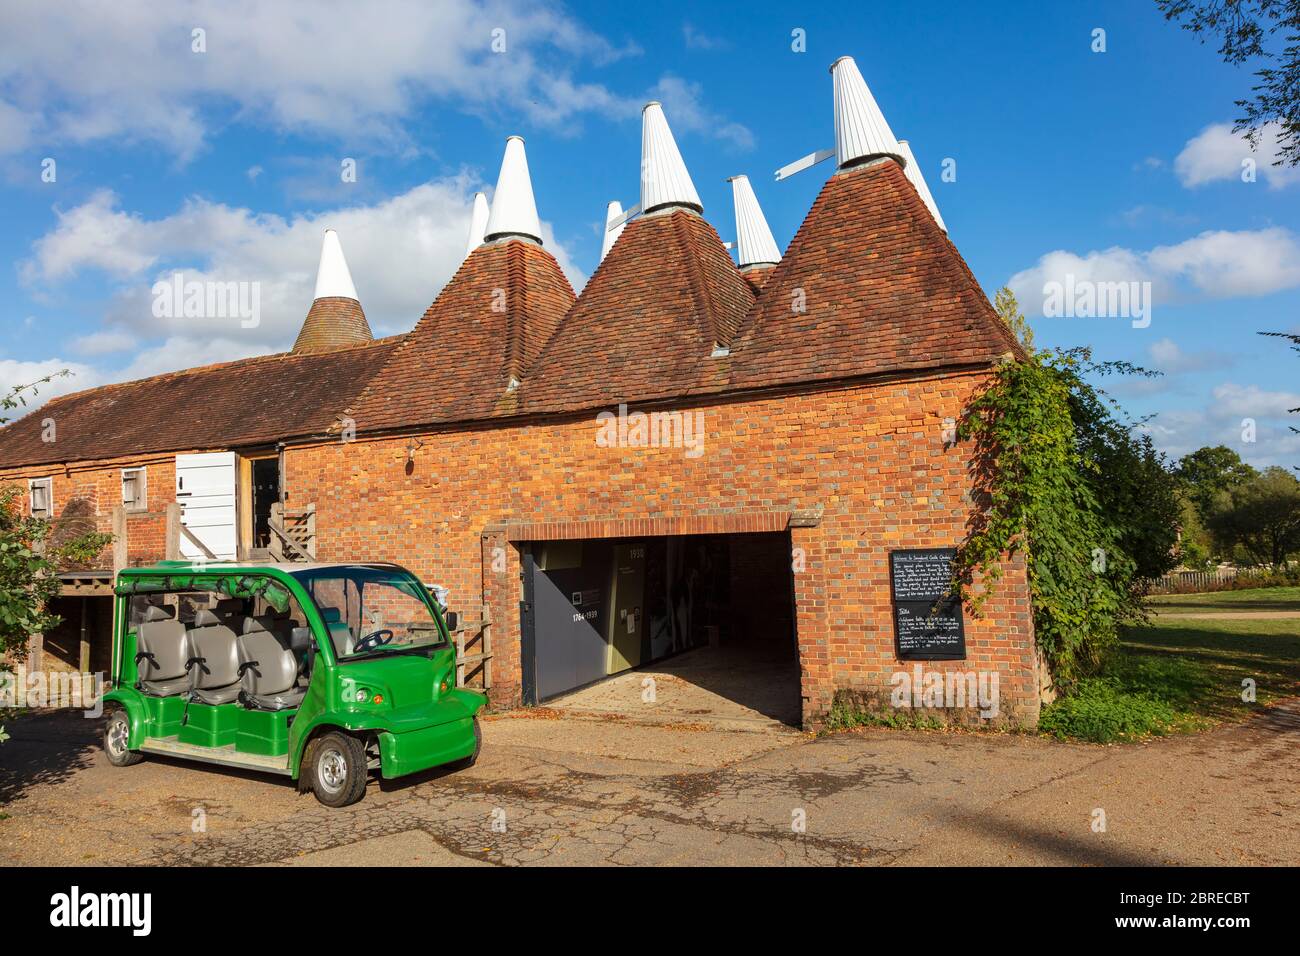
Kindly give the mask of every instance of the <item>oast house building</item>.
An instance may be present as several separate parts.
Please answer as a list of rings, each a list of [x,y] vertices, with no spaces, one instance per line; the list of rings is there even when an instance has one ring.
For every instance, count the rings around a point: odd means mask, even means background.
[[[224,559],[396,560],[447,591],[470,642],[490,634],[490,667],[466,667],[470,682],[488,680],[495,707],[525,706],[685,650],[716,655],[731,678],[755,667],[749,689],[790,723],[817,726],[836,702],[888,706],[900,671],[996,673],[1002,720],[1031,726],[1038,718],[1039,684],[1024,566],[1012,560],[981,618],[951,609],[939,620],[918,612],[972,514],[971,447],[954,441],[953,424],[996,365],[1022,354],[950,239],[911,151],[896,139],[851,58],[834,63],[835,167],[783,255],[773,239],[748,178],[733,178],[736,260],[708,219],[660,105],[644,108],[640,203],[627,213],[611,202],[601,263],[578,296],[543,242],[523,140],[509,139],[492,201],[476,196],[466,259],[408,334],[373,341],[336,234],[326,233],[315,299],[292,351],[63,395],[0,431],[0,479],[20,482],[32,510],[57,516],[72,508],[102,529],[126,529],[117,560],[138,563],[164,557],[168,504],[187,529],[172,550]],[[97,602],[96,579],[69,576],[69,601]],[[42,441],[44,420],[57,422],[57,441]],[[68,658],[46,634],[44,653]]]

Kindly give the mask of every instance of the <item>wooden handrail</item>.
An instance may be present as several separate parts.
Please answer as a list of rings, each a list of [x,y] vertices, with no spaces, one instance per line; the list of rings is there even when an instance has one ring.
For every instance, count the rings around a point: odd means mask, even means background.
[[[288,532],[277,522],[273,519],[268,519],[268,527],[280,540],[284,544],[307,560],[313,560],[314,556],[288,534]]]

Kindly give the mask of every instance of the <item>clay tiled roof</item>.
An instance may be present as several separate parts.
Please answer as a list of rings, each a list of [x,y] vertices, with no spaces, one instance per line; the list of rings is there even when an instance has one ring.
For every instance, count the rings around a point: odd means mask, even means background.
[[[326,296],[314,300],[293,347],[293,352],[324,351],[352,345],[364,344],[374,339],[360,302],[356,299],[339,296]]]
[[[836,174],[827,182],[776,270],[771,274],[732,351],[732,387],[739,389],[859,376],[914,369],[989,363],[1008,353],[1022,355],[1019,345],[998,317],[960,254],[938,226],[898,164],[887,160]]]
[[[553,256],[535,243],[514,239],[483,245],[473,251],[358,401],[355,419],[359,431],[479,419],[514,414],[519,410],[519,393],[509,389],[511,379],[526,380],[535,360],[574,301],[574,291]]]
[[[680,209],[631,220],[556,332],[523,389],[528,411],[550,411],[594,407],[716,390],[724,385],[727,362],[710,357],[715,345],[728,345],[754,300],[753,290],[740,274],[713,227],[697,214]]]
[[[391,353],[401,336],[317,354],[281,353],[175,372],[135,381],[104,386],[55,398],[0,430],[0,467],[102,459],[156,452],[233,448],[326,433],[347,410],[362,388]],[[56,441],[42,441],[46,418],[54,420]]]

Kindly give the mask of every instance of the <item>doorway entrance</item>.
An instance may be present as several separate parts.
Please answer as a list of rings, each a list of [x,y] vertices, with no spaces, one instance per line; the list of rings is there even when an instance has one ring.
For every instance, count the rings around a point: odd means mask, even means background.
[[[523,689],[525,704],[541,704],[628,672],[672,674],[671,682],[698,683],[710,692],[779,721],[798,723],[801,707],[789,532],[769,532],[529,542],[521,547],[525,590],[521,616]],[[610,698],[610,691],[586,694],[595,701]],[[672,658],[677,664],[655,667]]]

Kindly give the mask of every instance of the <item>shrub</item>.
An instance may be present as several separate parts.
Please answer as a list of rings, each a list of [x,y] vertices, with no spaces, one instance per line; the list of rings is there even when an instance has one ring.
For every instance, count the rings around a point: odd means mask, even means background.
[[[1171,705],[1151,694],[1125,692],[1114,679],[1092,678],[1081,681],[1072,695],[1058,700],[1044,708],[1039,721],[1039,729],[1060,739],[1072,739],[1100,743],[1133,740],[1154,735],[1164,735],[1175,730],[1179,721],[1177,713]]]

